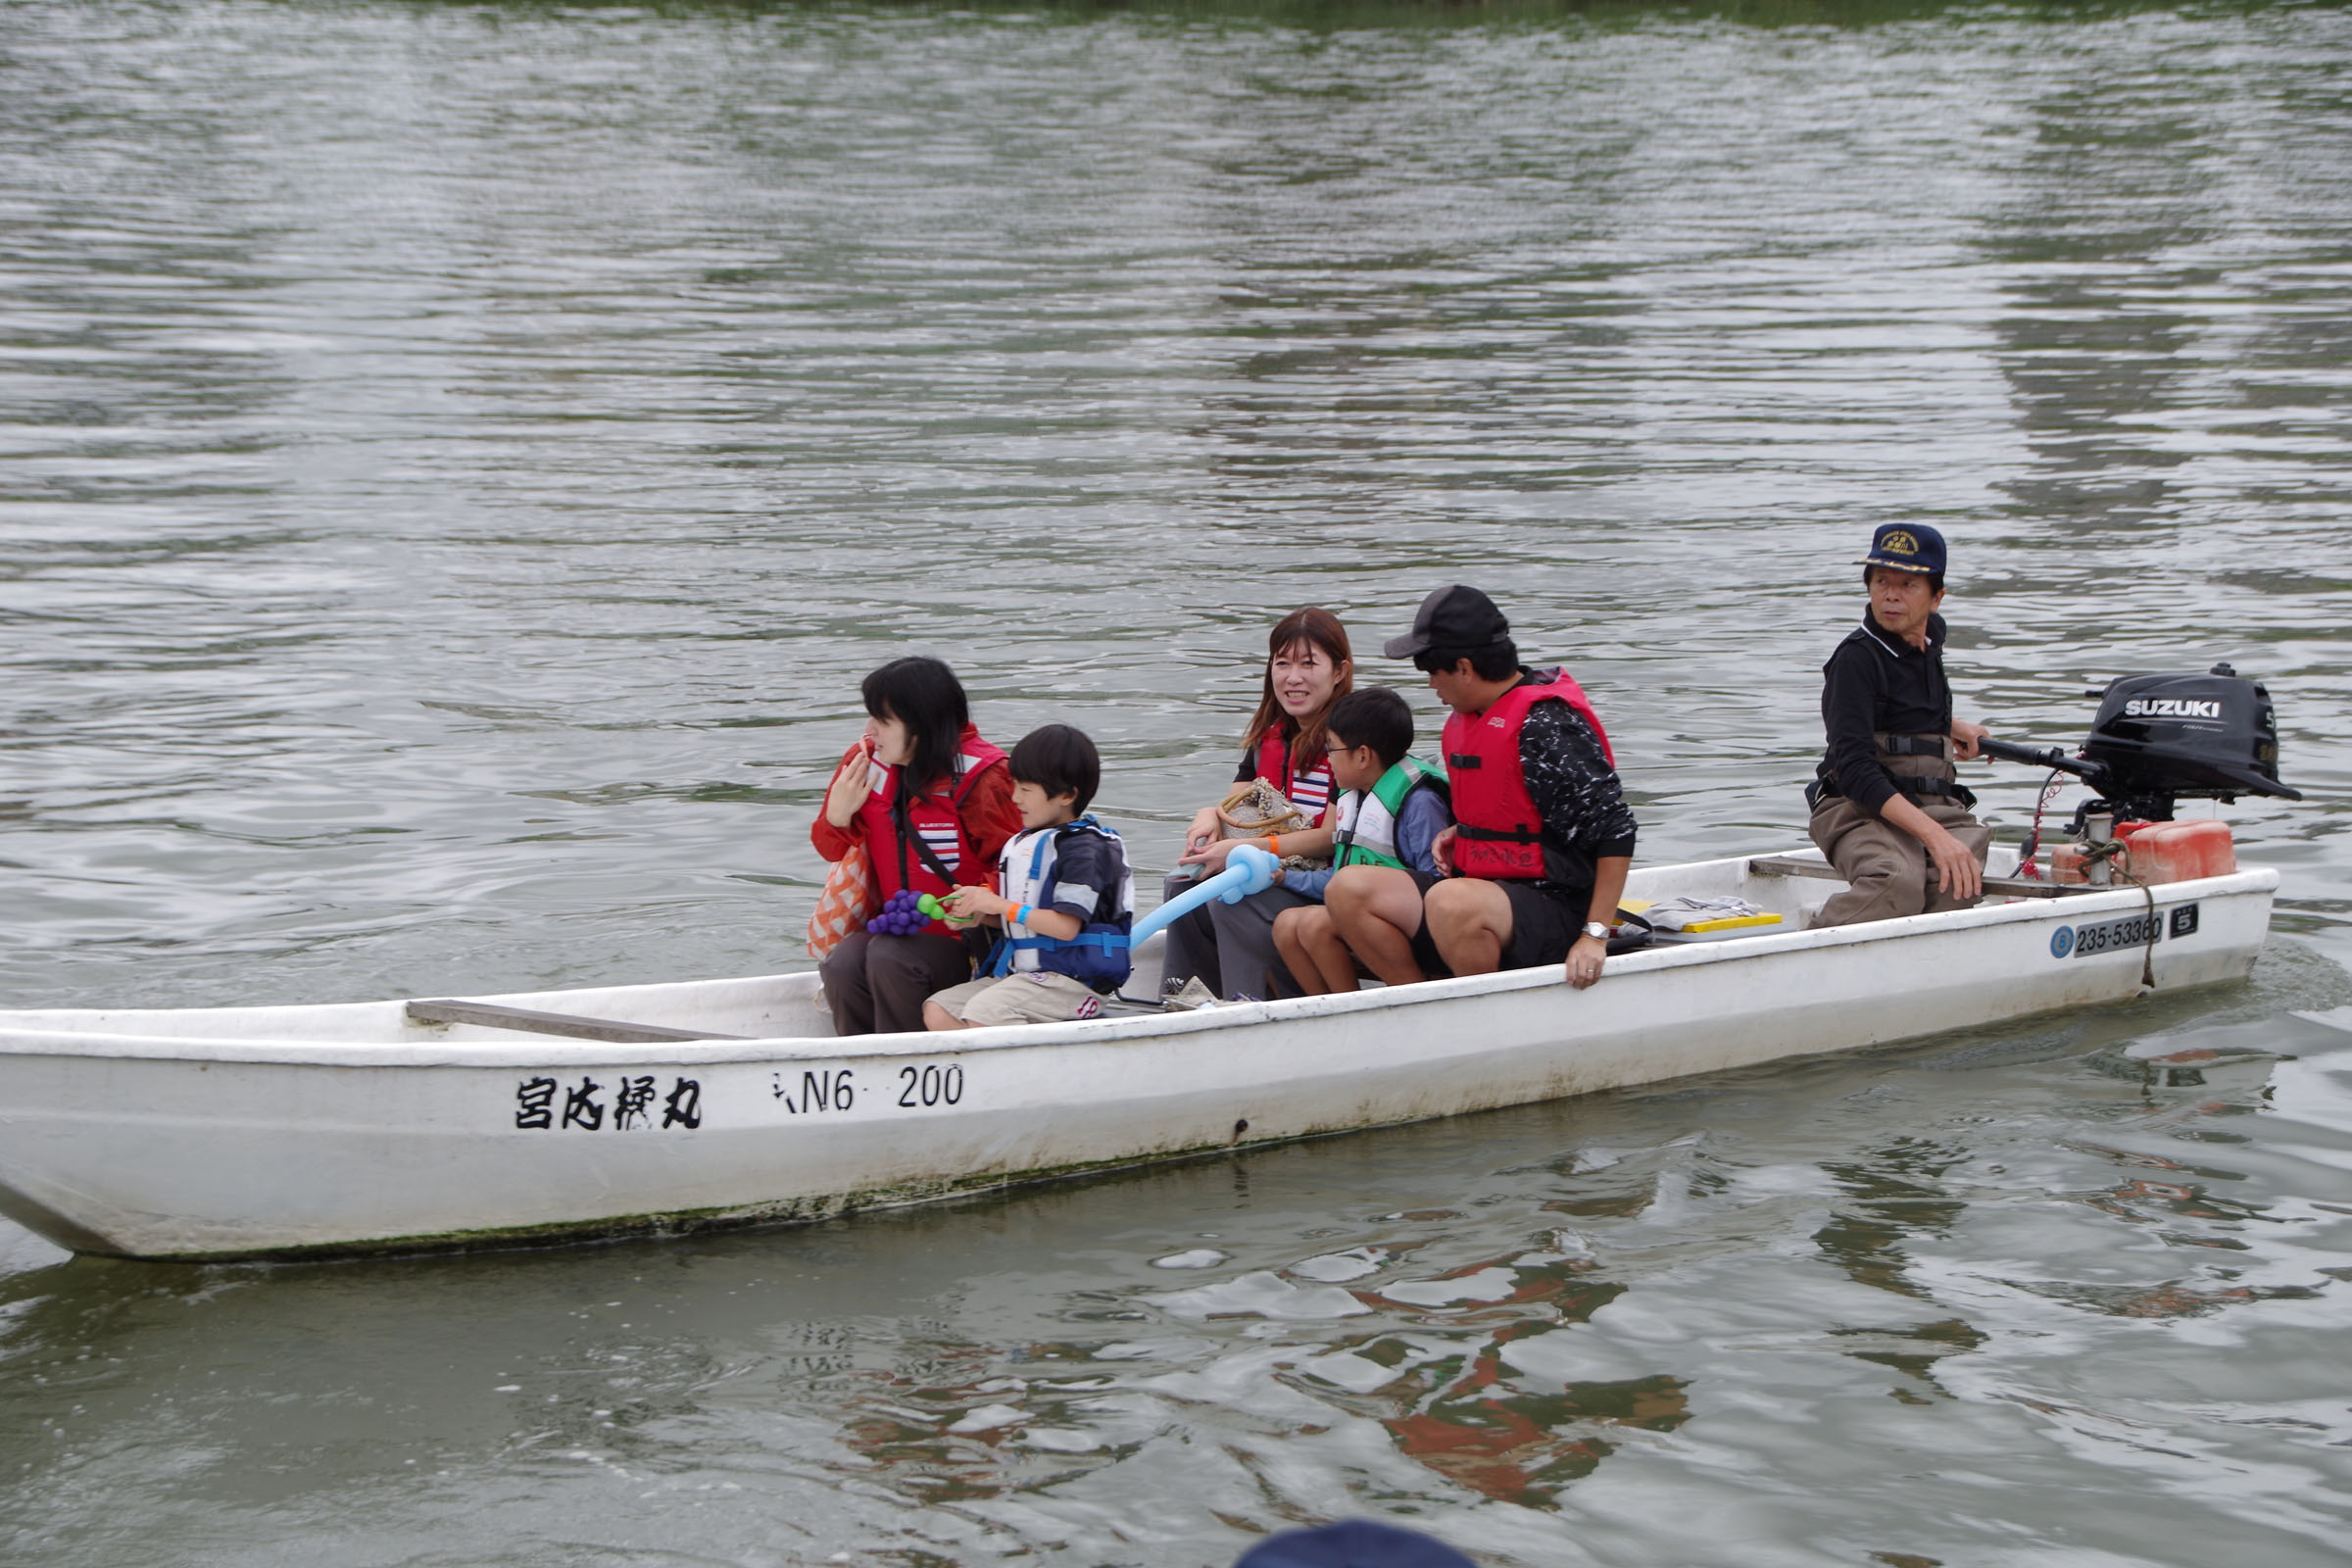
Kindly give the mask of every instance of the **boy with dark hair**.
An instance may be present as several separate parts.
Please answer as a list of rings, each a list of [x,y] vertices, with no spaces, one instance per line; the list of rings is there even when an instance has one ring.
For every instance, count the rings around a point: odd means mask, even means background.
[[[1435,842],[1452,822],[1443,772],[1409,755],[1415,724],[1403,697],[1384,687],[1357,690],[1335,705],[1325,722],[1334,783],[1346,791],[1335,811],[1334,864],[1330,871],[1284,878],[1283,885],[1321,896],[1325,903],[1283,910],[1273,927],[1277,948],[1295,979],[1308,995],[1355,990],[1359,963],[1391,984],[1421,980],[1427,971],[1445,972],[1421,917],[1423,896],[1443,875],[1434,855]]]
[[[1009,757],[1013,803],[1020,811],[1023,831],[1005,844],[1000,858],[1002,895],[980,887],[959,887],[943,903],[958,917],[986,919],[1004,926],[983,977],[940,992],[924,1002],[924,1023],[932,1030],[1062,1021],[1095,1016],[1102,999],[1126,980],[1130,968],[1128,936],[1133,917],[1133,884],[1118,835],[1085,812],[1100,783],[1099,752],[1085,734],[1067,725],[1052,724],[1033,731],[1018,743]]]

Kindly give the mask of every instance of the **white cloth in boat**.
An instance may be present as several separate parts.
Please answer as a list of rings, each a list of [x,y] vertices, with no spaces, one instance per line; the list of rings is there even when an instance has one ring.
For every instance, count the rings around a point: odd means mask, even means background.
[[[1683,930],[1693,924],[1714,920],[1750,916],[1763,912],[1760,906],[1746,900],[1732,896],[1712,897],[1681,896],[1673,899],[1658,902],[1642,911],[1644,918],[1655,928],[1667,930]]]

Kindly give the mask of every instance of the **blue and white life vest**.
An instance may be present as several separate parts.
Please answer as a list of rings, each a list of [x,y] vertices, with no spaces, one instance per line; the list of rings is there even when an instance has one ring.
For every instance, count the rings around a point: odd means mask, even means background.
[[[1133,874],[1126,864],[1119,837],[1088,814],[1060,826],[1024,832],[1006,843],[1001,855],[1002,894],[1009,905],[1049,910],[1054,903],[1054,867],[1065,836],[1089,832],[1106,840],[1119,851],[1120,881],[1114,895],[1097,899],[1097,906],[1077,937],[1065,940],[1040,935],[1023,922],[1008,921],[990,957],[988,973],[998,978],[1013,972],[1047,971],[1066,975],[1105,994],[1125,983],[1131,971],[1129,932],[1134,918]]]

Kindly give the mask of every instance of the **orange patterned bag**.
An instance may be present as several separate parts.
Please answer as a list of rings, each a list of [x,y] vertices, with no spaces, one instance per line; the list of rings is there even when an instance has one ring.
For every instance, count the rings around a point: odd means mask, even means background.
[[[861,929],[876,910],[875,888],[870,853],[861,840],[852,846],[831,868],[808,926],[807,950],[810,956],[822,960],[854,931]]]
[[[832,864],[809,921],[806,943],[808,955],[821,960],[878,911],[879,902],[871,858],[867,845],[861,840],[852,844],[841,859]],[[841,769],[865,757],[862,740],[848,749],[836,770],[837,780]]]

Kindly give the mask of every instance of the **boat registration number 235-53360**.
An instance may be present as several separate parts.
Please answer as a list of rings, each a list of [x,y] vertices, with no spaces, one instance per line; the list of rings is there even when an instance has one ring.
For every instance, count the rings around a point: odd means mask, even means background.
[[[2162,912],[2149,912],[2097,923],[2059,927],[2049,939],[2052,957],[2087,957],[2131,948],[2145,948],[2168,935],[2175,940],[2196,934],[2199,924],[2199,906],[2192,903]]]

